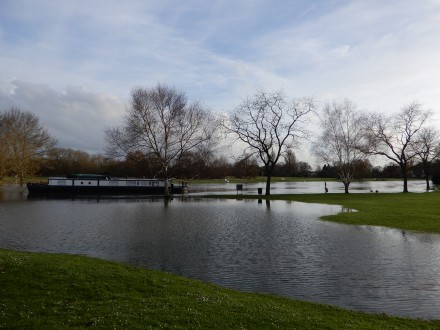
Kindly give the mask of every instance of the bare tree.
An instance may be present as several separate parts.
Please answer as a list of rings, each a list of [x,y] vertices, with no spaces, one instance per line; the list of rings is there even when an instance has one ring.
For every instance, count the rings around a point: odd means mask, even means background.
[[[411,144],[412,149],[418,159],[422,162],[426,183],[426,189],[430,190],[430,174],[431,165],[435,160],[440,158],[440,138],[438,132],[432,127],[427,128],[422,128],[416,138]]]
[[[10,133],[8,129],[8,124],[1,114],[0,117],[0,183],[7,174],[10,169],[10,161],[9,146],[10,136],[9,138]]]
[[[333,104],[326,104],[323,109],[321,119],[321,126],[323,131],[317,142],[314,143],[314,152],[320,160],[331,165],[341,181],[344,185],[345,193],[349,193],[349,186],[356,174],[357,165],[366,158],[366,154],[361,151],[359,147],[364,136],[364,127],[365,119],[363,115],[356,110],[356,104],[347,99],[341,102],[333,102]]]
[[[417,136],[432,114],[430,111],[423,110],[421,104],[413,103],[403,107],[401,111],[393,116],[387,117],[383,115],[372,114],[369,119],[366,131],[366,144],[363,145],[363,150],[369,154],[383,156],[395,163],[399,166],[403,179],[403,192],[408,192],[408,171],[411,163],[417,155],[411,145],[412,141],[416,140]]]
[[[296,144],[298,139],[306,137],[306,132],[303,124],[309,114],[315,109],[314,102],[310,99],[288,99],[283,92],[279,91],[270,93],[263,91],[258,91],[255,95],[244,100],[233,112],[230,116],[229,121],[224,123],[226,130],[236,135],[238,139],[245,143],[251,154],[257,154],[259,158],[263,163],[267,177],[265,194],[270,196],[270,188],[272,172],[280,157],[286,149],[293,148]]]
[[[40,166],[40,170],[43,170],[46,174],[55,175],[66,175],[74,173],[101,173],[103,170],[104,157],[101,155],[92,155],[84,151],[67,148],[53,148],[47,152],[43,166]]]
[[[303,161],[299,161],[301,162],[298,162],[298,175],[302,177],[308,177],[312,175],[312,169],[311,165],[307,162]]]
[[[0,115],[0,119],[2,146],[0,151],[8,164],[8,172],[17,175],[20,180],[20,184],[23,184],[25,176],[30,175],[36,170],[36,166],[38,159],[44,156],[49,150],[55,146],[56,140],[50,136],[46,129],[41,126],[38,117],[29,112],[23,112],[16,108],[11,108],[10,110]]]
[[[242,178],[246,180],[246,179],[257,176],[259,173],[260,169],[258,165],[258,162],[254,154],[250,154],[244,153],[238,157],[234,157],[235,161],[233,165],[233,170],[232,174],[236,177]]]
[[[297,176],[298,174],[298,162],[296,158],[295,154],[292,149],[287,149],[283,156],[284,160],[284,167],[283,165],[284,171],[284,175],[289,176]]]
[[[361,181],[366,178],[370,178],[372,174],[373,169],[372,165],[368,159],[365,159],[360,161],[356,162],[355,167],[355,179]]]
[[[150,89],[137,88],[133,90],[131,96],[131,105],[128,109],[124,127],[106,129],[107,153],[113,156],[122,156],[135,151],[141,151],[145,154],[152,154],[159,163],[161,169],[159,175],[166,179],[171,178],[175,169],[184,155],[190,151],[197,151],[201,156],[210,151],[216,142],[217,123],[212,114],[208,111],[197,101],[188,102],[184,93],[166,85],[159,84]]]

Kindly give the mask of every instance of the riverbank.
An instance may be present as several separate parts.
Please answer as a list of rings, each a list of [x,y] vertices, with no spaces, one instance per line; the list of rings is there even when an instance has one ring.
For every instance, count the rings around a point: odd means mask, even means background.
[[[324,305],[298,301],[285,298],[258,294],[243,293],[161,272],[136,268],[131,266],[86,257],[39,253],[30,253],[0,250],[0,328],[42,328],[46,329],[81,328],[92,326],[108,328],[206,328],[219,329],[254,328],[362,329],[440,329],[440,320],[413,320],[387,316],[353,312]]]
[[[212,198],[254,199],[284,200],[311,203],[316,203],[340,205],[345,208],[354,210],[357,212],[342,212],[338,214],[321,217],[322,220],[338,222],[348,224],[378,226],[431,233],[440,233],[440,210],[439,206],[440,196],[440,192],[431,192],[427,193],[388,193],[354,194],[294,194],[284,195],[280,194],[268,196],[254,195],[227,195],[205,196]]]

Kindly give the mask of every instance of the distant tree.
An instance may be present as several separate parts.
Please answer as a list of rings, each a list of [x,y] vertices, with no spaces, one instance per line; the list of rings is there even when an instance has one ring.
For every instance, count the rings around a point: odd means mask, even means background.
[[[125,158],[124,164],[125,172],[126,170],[125,176],[139,177],[143,177],[151,175],[150,169],[154,166],[154,163],[150,162],[147,155],[146,155],[140,151],[134,151],[128,153]],[[157,166],[156,169],[157,172]]]
[[[210,164],[212,160],[212,154],[209,152],[204,152],[202,155],[197,152],[188,152],[183,155],[181,159],[179,168],[175,172],[177,176],[184,179],[203,178],[210,178],[209,170]]]
[[[413,178],[422,179],[424,180],[425,178],[423,167],[423,165],[421,161],[417,161],[417,159],[412,165],[410,169],[410,173]]]
[[[68,156],[68,149],[60,148],[51,148],[47,153],[47,158],[46,162],[42,165],[40,169],[40,173],[47,175],[64,175],[71,174],[73,169],[73,163],[72,165]]]
[[[258,176],[260,169],[257,161],[253,154],[243,154],[242,156],[237,159],[233,165],[233,170],[232,174],[236,177],[246,179]]]
[[[213,160],[210,167],[210,177],[219,179],[220,178],[225,178],[228,176],[232,175],[232,166],[224,156],[220,156],[220,157]]]
[[[108,164],[110,160],[102,154],[90,154],[89,156],[89,160],[88,164],[87,173],[91,173],[104,174],[110,175],[109,174],[107,167],[107,163]]]
[[[31,175],[36,171],[38,162],[48,151],[55,146],[56,140],[50,136],[46,129],[42,127],[37,116],[29,112],[23,112],[16,108],[12,108],[0,115],[0,146],[0,156],[4,159],[6,166],[6,171],[19,177],[20,184],[23,184],[25,177]],[[0,170],[5,174],[5,169]]]
[[[417,136],[415,140],[412,141],[411,146],[416,156],[421,162],[423,167],[424,175],[426,182],[426,189],[430,191],[430,186],[431,164],[436,160],[440,158],[440,139],[437,130],[432,127],[427,128],[422,128]]]
[[[431,164],[432,180],[433,184],[435,185],[439,185],[440,183],[440,160],[438,159]]]
[[[409,168],[412,162],[417,155],[411,144],[413,140],[417,140],[417,136],[432,115],[431,111],[423,110],[421,105],[417,103],[413,103],[402,108],[400,112],[394,115],[388,117],[381,114],[371,114],[366,127],[366,142],[361,149],[368,154],[384,156],[385,157],[399,166],[401,174],[403,178],[403,192],[408,192],[408,174]]]
[[[338,178],[337,172],[336,174],[334,170],[329,164],[325,164],[321,167],[320,165],[317,165],[316,170],[316,176],[322,178]]]
[[[288,99],[283,92],[272,92],[258,91],[255,95],[246,99],[238,106],[235,109],[224,126],[228,132],[232,133],[247,146],[246,152],[257,155],[264,165],[264,169],[267,176],[265,195],[270,195],[270,188],[272,173],[281,156],[285,150],[292,148],[297,145],[298,139],[306,136],[304,122],[316,107],[311,99]]]
[[[383,168],[380,166],[376,166],[372,168],[372,170],[371,174],[373,178],[382,178],[383,176]]]
[[[371,177],[373,169],[372,165],[368,159],[363,159],[365,160],[360,160],[354,164],[355,168],[355,174],[354,178],[358,180],[363,180],[363,179]]]
[[[12,139],[9,137],[10,131],[9,133],[8,123],[4,120],[3,120],[1,114],[0,117],[0,182],[1,182],[3,178],[7,175],[10,170],[11,165],[10,164],[11,159],[10,158],[10,154],[9,145],[8,141]]]
[[[292,149],[287,149],[285,153],[283,154],[284,162],[283,169],[284,167],[284,176],[293,177],[297,176],[298,174],[298,163],[295,154]]]
[[[381,173],[382,178],[400,178],[401,176],[401,171],[400,166],[392,162],[391,162],[382,167],[382,175]]]
[[[105,161],[103,155],[91,155],[84,151],[68,148],[51,148],[47,153],[43,163],[40,166],[40,173],[46,175],[60,175],[62,176],[74,173],[105,173]]]
[[[131,105],[128,109],[125,124],[121,127],[106,129],[107,154],[114,156],[126,155],[130,152],[139,151],[154,156],[160,166],[159,175],[166,179],[171,178],[182,158],[188,151],[196,151],[200,154],[210,151],[216,142],[216,134],[218,126],[216,120],[211,113],[204,108],[199,102],[195,101],[189,103],[184,93],[166,85],[158,84],[154,87],[149,89],[138,88],[133,90],[131,96]]]
[[[326,104],[322,110],[321,121],[322,134],[314,144],[314,153],[320,160],[332,166],[333,171],[337,173],[340,180],[344,185],[345,193],[349,193],[349,185],[355,177],[358,166],[366,158],[366,154],[359,149],[364,136],[364,126],[365,120],[362,114],[358,112],[354,103],[346,99],[340,103],[334,102],[331,104]]]
[[[312,173],[312,168],[310,164],[306,162],[302,161],[301,160],[298,164],[298,175],[301,177],[310,177]]]

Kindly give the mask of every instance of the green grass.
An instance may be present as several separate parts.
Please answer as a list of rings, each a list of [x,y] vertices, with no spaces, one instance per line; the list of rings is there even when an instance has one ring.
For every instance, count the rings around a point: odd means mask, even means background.
[[[259,294],[243,293],[161,272],[142,269],[116,263],[78,256],[19,252],[0,250],[0,328],[62,329],[67,328],[84,328],[88,327],[146,329],[150,328],[203,329],[269,329],[274,328],[295,329],[440,329],[440,320],[415,320],[354,312],[324,305]]]
[[[376,193],[354,194],[313,194],[271,195],[268,199],[275,200],[286,200],[312,203],[335,204],[348,208],[356,210],[358,212],[348,212],[325,216],[320,219],[348,224],[363,225],[381,226],[400,229],[436,233],[440,233],[440,192],[431,192],[429,193]],[[250,199],[263,198],[267,196],[249,195],[239,195],[217,196],[207,196],[207,197],[218,198]]]

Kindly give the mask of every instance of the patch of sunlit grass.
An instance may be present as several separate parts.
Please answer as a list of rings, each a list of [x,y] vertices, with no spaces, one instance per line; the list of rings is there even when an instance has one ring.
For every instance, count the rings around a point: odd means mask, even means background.
[[[0,250],[0,328],[14,328],[53,329],[99,327],[106,328],[169,328],[186,329],[190,328],[233,329],[243,328],[248,329],[258,328],[311,329],[408,329],[412,328],[425,329],[440,329],[440,321],[428,321],[397,318],[384,315],[373,315],[349,311],[324,305],[259,294],[242,293],[217,286],[168,274],[80,256],[76,256],[28,253]]]
[[[381,226],[401,229],[436,233],[440,233],[440,192],[430,192],[428,193],[387,193],[331,194],[308,194],[272,195],[268,197],[255,195],[246,195],[214,196],[217,198],[256,199],[267,198],[273,200],[284,200],[314,203],[333,204],[340,205],[346,208],[357,210],[359,212],[346,212],[322,217],[321,219],[349,224]]]

